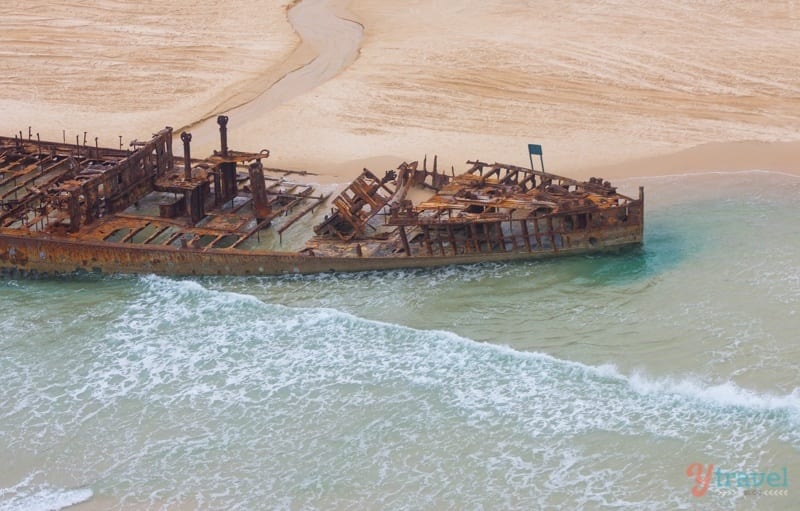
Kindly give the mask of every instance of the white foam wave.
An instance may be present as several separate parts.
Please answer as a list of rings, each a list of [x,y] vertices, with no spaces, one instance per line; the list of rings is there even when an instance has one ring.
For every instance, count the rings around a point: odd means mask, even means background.
[[[44,354],[24,375],[0,375],[0,395],[0,426],[8,425],[8,449],[36,459],[42,452],[57,453],[46,462],[85,481],[103,480],[103,489],[139,509],[159,509],[164,501],[179,507],[194,499],[216,509],[253,509],[267,502],[282,502],[281,508],[345,507],[411,509],[410,500],[429,508],[494,507],[501,501],[508,507],[604,506],[621,499],[639,509],[659,509],[665,495],[688,494],[680,476],[668,481],[639,472],[652,461],[680,468],[685,456],[702,452],[720,463],[737,464],[747,451],[754,467],[771,444],[797,443],[796,426],[785,419],[798,408],[792,399],[770,401],[768,396],[733,387],[734,398],[709,391],[712,386],[621,373],[614,365],[590,365],[472,340],[446,331],[422,330],[366,319],[330,308],[295,308],[267,303],[248,294],[209,289],[196,282],[143,276],[120,314],[91,334],[92,340],[66,344],[80,349]],[[14,388],[32,389],[25,410],[3,415],[18,398]],[[675,444],[690,450],[675,454]]]
[[[697,379],[689,378],[678,379],[672,378],[651,378],[637,372],[626,378],[631,387],[641,395],[670,394],[684,397],[697,401],[725,407],[738,407],[753,410],[788,410],[796,414],[800,414],[800,388],[795,388],[791,393],[783,395],[777,395],[769,393],[761,393],[741,387],[731,382],[726,382],[714,384],[706,384]]]
[[[785,410],[797,415],[800,420],[800,387],[796,387],[791,393],[783,395],[759,392],[741,387],[731,382],[713,383],[705,383],[698,379],[690,376],[681,378],[671,377],[658,378],[649,376],[641,371],[635,371],[629,375],[621,373],[614,364],[590,365],[579,362],[561,359],[541,352],[525,352],[503,345],[477,342],[447,331],[426,331],[432,335],[438,335],[466,345],[474,349],[481,349],[521,359],[542,360],[564,367],[576,369],[591,376],[614,381],[627,386],[641,396],[683,397],[693,401],[719,407],[737,407],[754,411],[770,410],[775,411]],[[330,314],[341,314],[354,319],[360,319],[355,316],[330,309]],[[373,323],[400,328],[395,325],[373,321]]]
[[[627,375],[620,372],[614,364],[590,365],[579,362],[560,359],[544,353],[531,351],[523,352],[504,345],[478,342],[448,331],[438,330],[420,330],[387,322],[365,319],[350,313],[325,307],[305,308],[296,308],[267,304],[248,294],[211,290],[193,281],[176,281],[161,277],[151,276],[143,278],[160,292],[169,294],[177,290],[181,292],[198,293],[207,297],[214,297],[214,302],[220,301],[229,303],[239,301],[243,304],[261,306],[267,309],[278,308],[301,315],[304,328],[319,324],[324,328],[325,323],[360,323],[369,328],[370,324],[384,330],[391,329],[400,331],[423,342],[441,339],[459,343],[470,349],[485,350],[499,355],[515,357],[521,360],[538,360],[582,371],[591,376],[618,381],[643,396],[661,395],[668,396],[678,396],[715,406],[744,408],[756,411],[767,410],[787,410],[800,415],[800,387],[785,395],[762,393],[740,387],[731,382],[709,383],[690,376],[680,377],[652,378],[640,370]]]
[[[0,511],[58,511],[90,500],[93,496],[92,490],[87,488],[69,489],[55,488],[46,484],[40,485],[31,485],[31,478],[29,477],[11,488],[0,488]]]

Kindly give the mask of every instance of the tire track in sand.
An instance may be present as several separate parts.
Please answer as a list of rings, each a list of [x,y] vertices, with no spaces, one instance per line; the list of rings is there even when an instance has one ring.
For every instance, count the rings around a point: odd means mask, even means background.
[[[241,91],[232,93],[228,99],[199,120],[176,131],[176,136],[181,130],[193,131],[193,145],[203,154],[210,152],[218,142],[216,115],[223,113],[231,116],[234,127],[262,118],[265,113],[294,98],[310,91],[338,75],[357,59],[360,52],[364,26],[356,21],[345,18],[347,0],[300,0],[288,10],[288,19],[301,40],[300,44],[279,66],[295,66],[298,62],[302,64],[275,81],[255,98],[236,101],[243,95]],[[257,146],[250,147],[247,134],[239,132],[234,145],[253,149]],[[227,103],[235,103],[230,108]]]

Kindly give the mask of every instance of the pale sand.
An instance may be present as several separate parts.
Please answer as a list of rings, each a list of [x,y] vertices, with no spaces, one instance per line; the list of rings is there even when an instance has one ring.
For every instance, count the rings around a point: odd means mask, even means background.
[[[544,144],[546,170],[581,177],[596,174],[611,177],[752,168],[800,173],[800,78],[796,64],[800,49],[800,5],[796,2],[664,2],[455,0],[393,2],[386,0],[306,0],[288,14],[286,0],[265,7],[239,0],[217,7],[216,3],[176,0],[166,4],[150,0],[124,5],[109,1],[53,2],[33,1],[6,9],[0,25],[0,48],[7,71],[1,75],[0,130],[6,135],[30,125],[47,137],[61,139],[61,132],[99,134],[102,143],[114,145],[118,136],[144,138],[167,123],[177,129],[190,124],[197,156],[217,146],[214,114],[230,114],[230,146],[243,150],[272,149],[271,165],[324,172],[328,180],[345,181],[367,164],[376,171],[438,152],[442,167],[461,169],[466,158],[527,164],[526,143]]]
[[[285,17],[289,0],[272,1],[270,8],[245,0],[219,1],[207,0],[154,1],[76,0],[71,1],[17,0],[5,6],[0,21],[0,113],[0,133],[11,135],[30,126],[44,138],[62,140],[62,129],[71,135],[69,142],[88,130],[90,139],[99,135],[101,144],[116,145],[120,134],[126,140],[146,137],[167,125],[182,126],[256,98],[264,91],[264,83],[272,83],[295,67],[301,66],[311,55],[292,60],[292,50],[300,42]]]

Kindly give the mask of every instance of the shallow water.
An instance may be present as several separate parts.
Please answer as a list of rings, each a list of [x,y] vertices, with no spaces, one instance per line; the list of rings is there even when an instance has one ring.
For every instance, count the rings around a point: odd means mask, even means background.
[[[13,461],[0,466],[0,510],[55,509],[83,501],[75,509],[512,509],[620,507],[630,509],[790,509],[798,491],[794,479],[800,471],[800,350],[795,342],[800,320],[800,225],[796,208],[800,179],[771,173],[748,173],[650,178],[643,180],[648,196],[645,246],[621,254],[546,261],[346,275],[181,280],[149,276],[1,282],[0,458]],[[693,461],[736,472],[788,471],[787,496],[746,496],[743,489],[711,485],[705,497],[692,497],[687,468]]]

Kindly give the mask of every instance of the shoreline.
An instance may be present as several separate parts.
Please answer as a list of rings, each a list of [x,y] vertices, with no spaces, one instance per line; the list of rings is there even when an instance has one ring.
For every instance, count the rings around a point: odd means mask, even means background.
[[[415,1],[407,14],[378,0],[351,0],[338,16],[356,19],[365,27],[358,59],[338,76],[305,95],[275,108],[266,119],[285,130],[271,134],[271,165],[320,173],[316,183],[348,183],[365,167],[377,172],[395,168],[402,162],[439,156],[441,168],[464,169],[467,158],[527,165],[526,143],[533,142],[544,145],[546,168],[558,174],[583,179],[593,176],[615,178],[719,170],[760,169],[800,174],[800,140],[794,131],[787,131],[786,115],[798,106],[788,97],[763,95],[758,87],[746,83],[735,89],[728,76],[741,80],[736,69],[727,70],[728,62],[715,63],[720,78],[696,94],[670,93],[672,87],[683,87],[688,78],[676,73],[675,84],[655,82],[665,78],[659,71],[643,89],[624,74],[615,77],[619,83],[593,77],[581,78],[586,84],[567,91],[563,97],[555,97],[559,110],[568,109],[538,123],[505,118],[509,109],[551,108],[553,89],[576,79],[569,73],[561,81],[543,80],[542,84],[519,82],[520,89],[484,84],[473,63],[459,60],[470,81],[456,80],[435,58],[438,52],[458,59],[459,43],[469,43],[470,39],[456,34],[486,20],[470,21],[470,11],[480,12],[480,7],[461,8],[451,21],[445,5],[436,7]],[[465,107],[467,114],[486,118],[485,128],[476,129],[469,116],[454,124],[449,118],[456,112],[461,119]],[[521,49],[508,45],[487,56],[490,60]],[[588,130],[583,115],[594,121],[601,115],[613,118]],[[591,102],[594,85],[601,96],[601,108],[593,110]],[[608,62],[586,59],[587,66],[601,72]],[[507,71],[487,59],[475,61],[490,70]],[[495,128],[509,121],[520,128],[497,133]],[[406,88],[402,71],[410,66],[414,73]],[[441,115],[438,127],[426,121],[433,115],[429,110]],[[501,110],[484,113],[481,108],[499,103]],[[468,23],[463,30],[450,30],[455,21]],[[461,101],[470,97],[478,110],[469,113],[470,105]],[[297,128],[308,134],[301,138],[289,132]],[[623,74],[629,62],[624,61],[617,65]],[[716,88],[729,90],[729,95],[715,94]],[[552,52],[549,41],[537,42]],[[792,81],[788,78],[786,93],[792,92]],[[405,35],[418,34],[420,43]],[[772,19],[764,16],[760,24],[765,25]],[[413,19],[422,26],[404,23]],[[452,44],[442,41],[454,36]],[[543,85],[544,95],[535,91]],[[232,117],[234,134],[237,119]],[[680,51],[668,45],[665,50]]]
[[[648,178],[748,171],[765,171],[800,177],[800,140],[787,142],[744,141],[707,143],[669,153],[630,159],[614,164],[595,166],[579,166],[571,170],[565,170],[549,167],[545,156],[545,168],[555,174],[582,180],[598,176],[614,181]],[[309,176],[305,179],[321,184],[347,184],[359,174],[363,167],[378,173],[395,168],[404,161],[409,162],[417,159],[383,155],[349,161],[332,165],[323,173],[321,169],[307,168],[299,169],[320,173],[316,176]],[[468,168],[465,162],[452,162],[443,154],[439,154],[440,169],[449,169],[454,165],[456,174]],[[528,166],[518,151],[515,158],[489,158],[482,161],[497,162]],[[429,164],[432,157],[429,153]],[[417,161],[422,162],[422,156]]]
[[[718,172],[755,171],[768,171],[800,177],[800,140],[781,142],[747,141],[719,142],[707,143],[666,154],[660,154],[623,161],[616,165],[606,165],[586,168],[578,172],[581,176],[601,175],[610,179],[641,177],[651,177],[671,175],[685,175]]]
[[[82,38],[65,51],[59,47],[88,14],[56,5],[50,18],[32,22],[40,33],[30,42],[31,9],[11,11],[8,31],[0,39],[13,55],[5,83],[11,93],[0,103],[7,110],[0,127],[12,133],[31,125],[47,139],[60,141],[63,127],[68,141],[83,130],[100,137],[100,145],[115,147],[119,131],[125,141],[146,136],[166,124],[192,127],[194,155],[205,156],[219,145],[214,115],[229,114],[231,147],[243,151],[273,150],[267,166],[316,172],[315,183],[349,183],[365,166],[378,173],[438,153],[441,169],[462,171],[468,158],[527,166],[526,143],[542,143],[546,170],[578,179],[599,176],[610,179],[720,170],[772,170],[800,176],[800,140],[793,123],[800,114],[796,79],[781,63],[796,51],[792,42],[780,38],[798,16],[778,7],[764,10],[751,1],[710,26],[714,13],[702,8],[689,15],[680,1],[674,6],[632,4],[623,18],[612,1],[591,2],[593,10],[585,13],[580,0],[572,7],[544,1],[536,23],[521,15],[521,7],[500,2],[435,3],[412,1],[407,7],[380,0],[288,0],[266,13],[266,22],[254,24],[248,4],[226,9],[222,27],[205,28],[214,13],[179,0],[171,7],[182,21],[131,16],[122,23],[123,7],[97,0],[107,12],[92,15]],[[125,66],[139,73],[115,84],[114,94],[104,94],[107,66]],[[183,79],[198,78],[193,96],[164,88]],[[141,45],[166,53],[154,65],[138,50]],[[151,106],[140,98],[149,83],[158,83]],[[687,53],[680,34],[696,37],[697,52]],[[178,35],[176,27],[186,25],[212,31]],[[786,43],[780,51],[762,51],[778,38]],[[50,81],[28,77],[45,70],[56,77]],[[752,30],[742,35],[736,26],[746,18]],[[192,47],[209,36],[219,38],[207,47]],[[291,75],[299,75],[286,91],[277,90]],[[57,59],[64,51],[76,53],[78,59]],[[158,111],[139,108],[158,105],[160,101],[168,106]],[[86,76],[87,83],[75,83],[73,76]],[[697,35],[699,27],[707,27],[709,34]],[[199,55],[203,66],[192,64]]]

